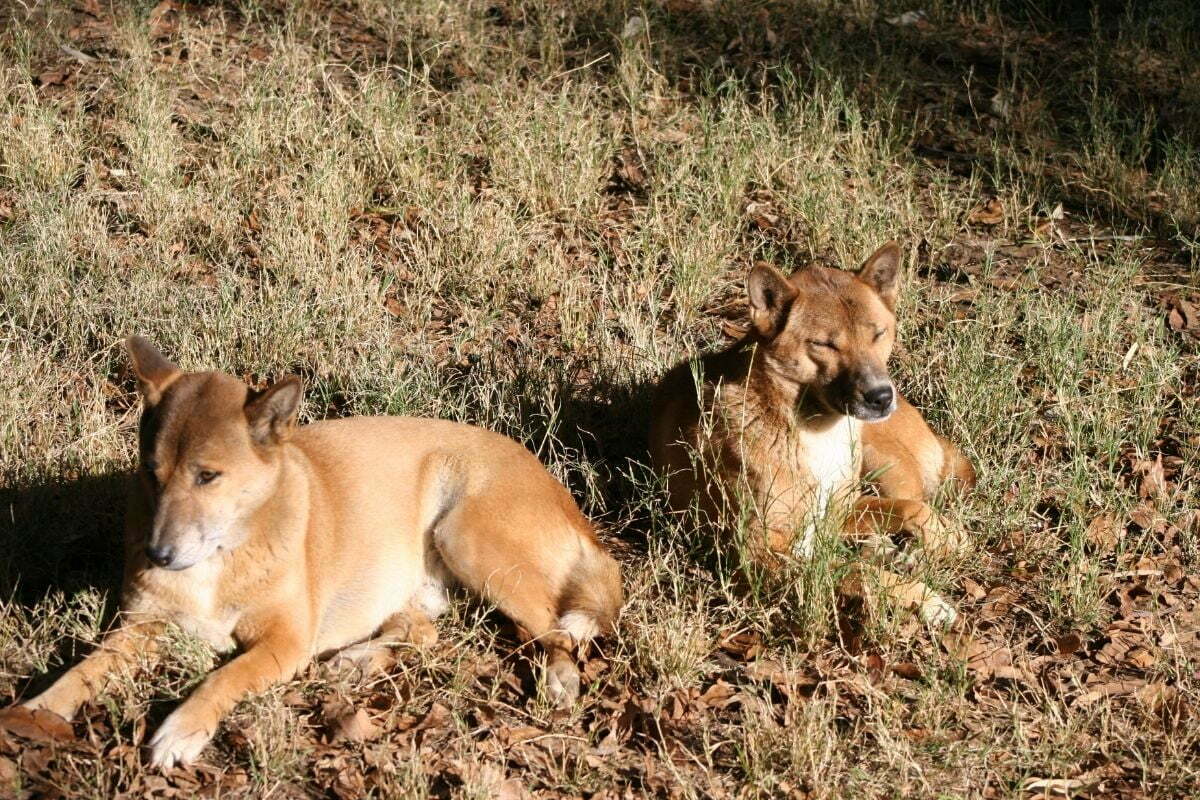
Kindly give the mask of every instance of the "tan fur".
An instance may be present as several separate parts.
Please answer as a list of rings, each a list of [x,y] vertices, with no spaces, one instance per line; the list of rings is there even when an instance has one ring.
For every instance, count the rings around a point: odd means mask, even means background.
[[[577,697],[579,678],[572,651],[580,638],[610,630],[622,601],[619,567],[603,550],[570,495],[523,446],[498,434],[448,421],[406,418],[351,418],[296,427],[299,382],[285,380],[260,395],[224,373],[181,373],[144,340],[134,338],[129,345],[146,406],[140,428],[142,468],[128,506],[121,624],[91,655],[26,705],[70,717],[139,652],[149,652],[165,622],[176,623],[224,650],[240,646],[242,653],[212,674],[163,723],[151,742],[153,763],[164,767],[193,760],[213,735],[220,719],[245,695],[289,678],[316,656],[341,651],[354,663],[369,663],[387,643],[403,638],[427,641],[436,634],[428,621],[445,607],[447,584],[457,584],[495,604],[548,652],[547,689],[560,702]],[[169,565],[171,569],[153,565],[148,552]]]
[[[916,535],[926,550],[940,555],[963,547],[964,541],[924,501],[951,474],[969,484],[974,474],[957,449],[932,433],[918,412],[892,389],[885,366],[894,342],[900,249],[893,242],[874,253],[857,273],[814,266],[786,278],[769,265],[758,265],[747,280],[753,331],[726,351],[700,358],[698,384],[688,361],[667,373],[656,395],[651,434],[651,456],[657,468],[665,474],[671,506],[680,511],[696,504],[723,530],[748,520],[752,556],[769,564],[788,551],[805,558],[812,552],[812,534],[821,519],[834,514],[847,534],[870,539],[872,553],[882,552],[881,535],[904,530]],[[954,609],[920,582],[906,580],[869,563],[857,569],[897,601],[915,608],[929,621],[949,622]],[[864,471],[879,470],[880,498],[857,497],[855,490]]]

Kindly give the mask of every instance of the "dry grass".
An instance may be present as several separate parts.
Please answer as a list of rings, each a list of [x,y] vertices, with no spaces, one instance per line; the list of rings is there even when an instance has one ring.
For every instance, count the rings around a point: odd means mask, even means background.
[[[131,468],[137,402],[118,341],[133,331],[151,336],[186,368],[220,368],[259,382],[296,371],[308,382],[306,418],[399,412],[471,420],[522,439],[570,486],[625,561],[629,602],[618,633],[587,661],[590,692],[575,710],[560,714],[530,693],[532,669],[501,622],[483,608],[457,607],[431,652],[401,651],[386,677],[363,683],[320,670],[238,706],[197,768],[161,778],[143,769],[138,744],[211,663],[203,649],[181,639],[167,671],[138,677],[85,711],[73,742],[33,745],[0,733],[0,794],[90,796],[214,793],[221,796],[600,796],[1021,797],[1047,792],[1136,797],[1196,796],[1200,753],[1193,715],[1200,689],[1196,372],[1200,157],[1196,11],[1184,0],[1093,12],[1067,2],[1053,19],[1018,2],[931,3],[915,26],[885,22],[910,8],[872,2],[388,2],[195,4],[15,3],[0,12],[0,704],[33,693],[99,636],[118,561],[121,473]],[[722,327],[742,318],[741,277],[756,258],[791,268],[814,261],[849,266],[889,237],[904,243],[909,267],[896,376],[907,395],[981,467],[979,492],[946,508],[975,534],[976,554],[927,576],[960,606],[966,626],[943,639],[889,609],[839,606],[826,556],[746,595],[702,539],[668,522],[643,452],[649,385],[681,356],[723,343]],[[330,739],[345,703],[364,709],[378,730],[363,742]],[[995,197],[1000,214],[975,213]]]

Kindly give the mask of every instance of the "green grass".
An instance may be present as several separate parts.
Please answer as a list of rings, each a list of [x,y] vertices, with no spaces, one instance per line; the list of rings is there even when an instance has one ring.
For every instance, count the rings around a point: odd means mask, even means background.
[[[0,703],[29,695],[98,637],[118,572],[122,477],[133,464],[138,405],[120,339],[147,334],[185,368],[219,368],[258,383],[296,372],[306,379],[305,419],[384,413],[447,417],[484,425],[521,439],[568,485],[623,560],[629,601],[617,634],[587,664],[589,695],[566,715],[529,696],[531,667],[495,614],[466,606],[438,623],[443,642],[427,653],[403,649],[388,676],[358,684],[320,670],[238,706],[191,780],[234,796],[493,795],[510,779],[534,795],[609,796],[624,783],[638,796],[1023,797],[1028,778],[1078,779],[1095,796],[1194,796],[1200,764],[1190,712],[1198,699],[1197,528],[1197,339],[1166,326],[1166,301],[1196,295],[1200,220],[1198,12],[1185,0],[1116,4],[928,1],[919,26],[886,23],[911,7],[891,2],[393,2],[191,4],[151,25],[153,3],[98,3],[96,17],[66,4],[17,4],[0,11],[0,677]],[[722,323],[743,319],[742,279],[751,263],[852,265],[892,237],[905,249],[906,279],[894,373],[905,394],[978,465],[979,491],[942,504],[973,533],[974,552],[926,577],[957,604],[975,641],[1009,649],[1017,677],[980,671],[906,616],[885,608],[840,607],[823,557],[747,592],[700,536],[671,520],[644,462],[652,383],[679,358],[723,344]],[[179,638],[174,665],[156,676],[135,676],[84,713],[78,742],[41,761],[0,736],[0,780],[12,764],[16,790],[79,796],[162,792],[166,786],[140,767],[138,744],[210,663],[202,648]],[[366,744],[327,743],[322,707],[337,698],[365,707],[385,733]],[[1100,657],[1120,620],[1139,626],[1149,661]],[[1091,680],[1145,679],[1151,690],[1082,703]],[[1144,468],[1164,456],[1166,491],[1141,498]],[[1089,539],[1089,524],[1109,513],[1120,532],[1110,547]],[[969,214],[994,196],[1005,212],[997,225],[971,224]],[[1012,607],[998,612],[971,588],[1013,590]],[[725,706],[699,698],[724,681],[737,695]],[[1074,632],[1084,648],[1059,657],[1055,640]],[[520,728],[540,730],[532,743],[512,740]],[[437,703],[449,716],[419,725]]]

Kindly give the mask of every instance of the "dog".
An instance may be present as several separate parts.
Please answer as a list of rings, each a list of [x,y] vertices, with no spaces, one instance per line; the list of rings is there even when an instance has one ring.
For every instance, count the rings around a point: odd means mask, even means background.
[[[353,664],[371,663],[390,643],[437,638],[430,621],[447,607],[449,586],[461,587],[495,605],[546,651],[545,685],[549,698],[564,704],[576,699],[581,684],[573,653],[579,644],[611,630],[622,603],[621,573],[566,489],[522,445],[491,431],[442,420],[390,417],[355,417],[298,426],[296,413],[303,394],[300,380],[288,377],[260,392],[221,372],[182,372],[143,337],[126,342],[144,407],[139,426],[140,470],[130,494],[125,529],[125,565],[119,622],[91,654],[24,706],[28,711],[47,710],[69,720],[115,673],[156,648],[158,635],[172,622],[225,652],[240,645],[241,653],[212,673],[158,728],[150,743],[152,764],[164,769],[197,759],[226,713],[247,694],[289,679],[315,657],[333,654]]]
[[[747,277],[751,330],[727,350],[700,358],[697,373],[690,360],[675,366],[661,381],[654,400],[650,446],[653,466],[664,475],[670,506],[679,513],[695,506],[726,529],[743,521],[750,558],[774,565],[784,553],[809,558],[818,526],[832,515],[846,534],[865,539],[873,556],[889,551],[886,534],[909,532],[932,554],[944,555],[966,546],[962,532],[947,525],[926,502],[945,480],[973,485],[975,471],[955,445],[933,433],[918,411],[898,394],[885,367],[894,346],[901,252],[893,241],[876,250],[856,272],[817,266],[802,268],[789,277],[761,261]],[[950,624],[957,614],[951,605],[920,582],[905,579],[866,561],[856,567],[861,577],[935,625]],[[877,475],[879,497],[861,496],[857,489],[863,476]]]

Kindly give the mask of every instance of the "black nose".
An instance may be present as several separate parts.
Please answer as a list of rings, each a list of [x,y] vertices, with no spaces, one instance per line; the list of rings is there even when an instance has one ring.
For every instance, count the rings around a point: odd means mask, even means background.
[[[150,561],[160,567],[164,567],[171,563],[173,556],[173,548],[167,545],[161,545],[159,546],[148,546],[146,550],[146,554]]]
[[[888,409],[891,405],[893,401],[894,393],[891,385],[885,384],[868,390],[863,393],[864,404],[873,410],[882,412]]]

